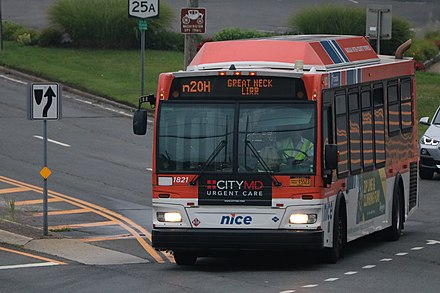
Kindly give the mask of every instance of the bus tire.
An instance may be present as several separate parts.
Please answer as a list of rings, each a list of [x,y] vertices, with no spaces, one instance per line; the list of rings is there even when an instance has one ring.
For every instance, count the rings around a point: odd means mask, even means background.
[[[175,261],[177,265],[185,265],[189,266],[194,265],[197,259],[197,255],[191,252],[185,251],[174,251],[173,253]]]
[[[338,260],[344,256],[344,250],[347,240],[347,232],[346,226],[347,228],[346,215],[346,208],[344,202],[343,204],[342,196],[339,196],[336,202],[337,202],[334,214],[333,229],[333,247],[329,248],[324,248],[324,260],[326,263],[333,264],[337,263]]]
[[[400,238],[403,226],[403,199],[401,189],[398,185],[393,193],[392,214],[392,223],[390,227],[384,230],[384,235],[386,240],[391,241],[396,241]]]

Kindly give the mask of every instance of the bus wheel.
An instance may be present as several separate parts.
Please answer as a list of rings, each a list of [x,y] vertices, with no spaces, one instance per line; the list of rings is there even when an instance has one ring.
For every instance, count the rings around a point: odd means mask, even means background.
[[[328,263],[335,264],[339,259],[343,257],[344,249],[346,242],[346,225],[345,208],[343,204],[338,204],[334,215],[333,242],[333,247],[329,248],[324,248],[324,260]]]
[[[390,241],[395,241],[399,240],[402,230],[403,225],[402,208],[402,204],[401,189],[397,187],[397,191],[395,191],[393,195],[392,212],[392,222],[391,227],[388,228],[384,230],[384,234],[386,239]]]
[[[197,259],[197,256],[193,253],[186,251],[174,251],[174,257],[176,264],[181,265],[194,265]]]

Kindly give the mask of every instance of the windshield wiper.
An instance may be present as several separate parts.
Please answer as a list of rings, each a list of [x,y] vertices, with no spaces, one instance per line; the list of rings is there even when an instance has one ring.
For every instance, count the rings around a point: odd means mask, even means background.
[[[197,175],[191,180],[189,184],[191,185],[195,185],[197,181],[211,163],[217,156],[220,152],[227,144],[226,140],[222,140],[217,146],[208,158]]]
[[[282,185],[276,178],[272,173],[271,169],[267,166],[267,164],[258,152],[252,143],[248,140],[246,140],[245,143],[247,147],[248,147],[257,159],[264,169],[266,174],[270,177],[273,182],[275,186],[280,186]]]

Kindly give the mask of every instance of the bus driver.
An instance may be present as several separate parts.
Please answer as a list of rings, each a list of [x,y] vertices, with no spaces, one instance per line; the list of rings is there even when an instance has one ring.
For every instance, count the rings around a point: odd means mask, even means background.
[[[282,162],[297,164],[301,163],[305,161],[313,156],[313,143],[302,135],[302,130],[293,130],[295,131],[283,132],[279,133],[278,137],[281,138],[277,142],[277,147],[278,153],[281,157]]]

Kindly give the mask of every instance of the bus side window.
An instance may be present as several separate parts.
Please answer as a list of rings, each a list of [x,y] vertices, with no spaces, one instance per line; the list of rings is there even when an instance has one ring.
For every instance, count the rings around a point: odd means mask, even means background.
[[[402,132],[409,131],[411,131],[413,126],[413,114],[412,116],[413,110],[412,96],[411,83],[411,79],[410,78],[401,80],[400,87],[400,91],[401,113],[401,126]]]
[[[335,107],[336,121],[335,125],[336,135],[336,143],[338,147],[339,155],[339,159],[337,171],[339,179],[348,175],[348,136],[347,117],[346,96],[345,91],[341,91],[336,93],[335,98]]]
[[[374,156],[373,133],[373,121],[372,110],[371,91],[370,87],[362,88],[361,97],[361,112],[362,120],[361,118],[362,130],[362,139],[363,161],[363,169],[366,171],[371,170],[374,166]]]
[[[351,92],[350,91],[348,96],[349,112],[349,124],[350,138],[349,142],[350,164],[350,168],[351,174],[355,174],[360,172],[361,168],[361,134],[360,125],[359,102],[359,95],[357,89],[353,89],[355,90]]]
[[[374,133],[375,155],[375,163],[377,168],[381,167],[385,162],[385,127],[384,104],[384,92],[382,84],[375,84],[373,87],[373,107],[374,129]]]
[[[399,134],[400,130],[400,112],[399,108],[400,104],[400,100],[398,97],[398,88],[397,81],[393,81],[389,83],[388,84],[387,90],[388,106],[388,125],[389,135],[392,136]]]

